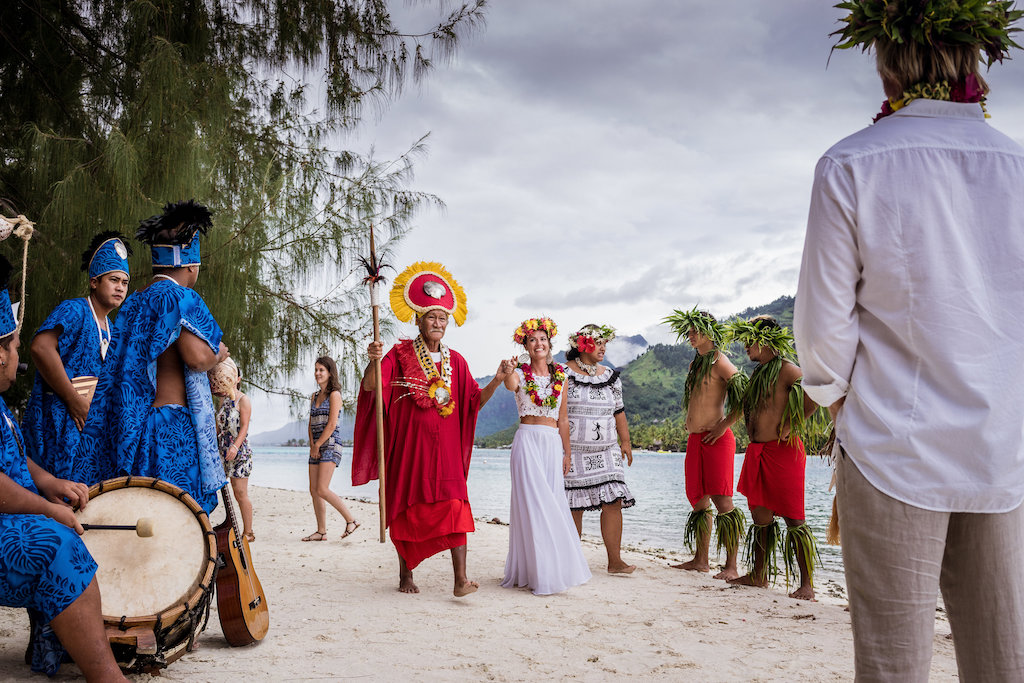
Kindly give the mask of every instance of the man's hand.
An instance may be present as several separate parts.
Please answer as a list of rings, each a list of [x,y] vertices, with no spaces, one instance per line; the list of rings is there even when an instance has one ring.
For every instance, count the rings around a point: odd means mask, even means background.
[[[723,423],[719,423],[716,427],[709,431],[702,439],[702,443],[708,445],[712,445],[718,441],[729,427]]]
[[[61,524],[73,529],[80,535],[84,534],[84,529],[72,510],[68,506],[61,504],[52,504],[46,512],[46,516]]]
[[[37,484],[41,494],[49,501],[58,505],[69,507],[77,506],[84,510],[89,499],[89,487],[82,483],[53,477]]]
[[[384,346],[383,342],[375,342],[377,341],[368,343],[367,351],[370,361],[374,361],[383,358],[384,353],[383,350]]]
[[[90,406],[90,402],[83,396],[76,394],[75,400],[67,406],[69,413],[73,419],[78,430],[82,432]]]
[[[228,348],[222,340],[219,344],[219,347],[217,357],[217,361],[218,363],[222,362],[227,359],[230,355]]]
[[[842,407],[845,401],[845,395],[838,400],[832,404],[828,407],[828,411],[830,415],[834,424],[836,418],[839,411]]]

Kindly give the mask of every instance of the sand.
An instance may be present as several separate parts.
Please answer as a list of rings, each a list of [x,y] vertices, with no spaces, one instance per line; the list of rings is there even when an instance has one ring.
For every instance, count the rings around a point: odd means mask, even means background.
[[[784,582],[771,589],[732,587],[705,575],[668,568],[685,557],[663,551],[630,549],[623,557],[639,567],[632,576],[609,576],[603,546],[586,538],[583,549],[594,576],[587,584],[554,596],[533,596],[528,590],[500,588],[508,539],[507,526],[479,521],[469,540],[469,572],[481,589],[467,598],[453,598],[450,553],[428,559],[414,572],[421,594],[407,595],[397,592],[397,559],[392,545],[378,543],[377,506],[359,502],[349,503],[363,526],[348,539],[339,539],[345,522],[331,510],[327,541],[302,543],[299,538],[315,529],[308,493],[253,487],[256,541],[252,545],[255,567],[268,599],[271,627],[266,639],[252,646],[231,649],[224,640],[215,607],[198,648],[161,671],[165,681],[279,681],[338,680],[494,681],[563,680],[609,681],[630,677],[641,680],[760,681],[811,681],[852,680],[853,662],[850,622],[840,585],[819,586],[820,602],[810,603],[787,598]],[[22,663],[28,628],[24,610],[0,608],[0,680],[47,680]],[[950,630],[940,614],[936,628],[932,681],[957,678]],[[76,680],[81,673],[69,663],[54,680]],[[131,680],[150,681],[150,675],[134,675]]]

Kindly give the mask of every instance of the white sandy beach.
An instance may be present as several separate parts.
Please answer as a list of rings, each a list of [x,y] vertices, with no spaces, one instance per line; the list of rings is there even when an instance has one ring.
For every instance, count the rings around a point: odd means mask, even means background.
[[[253,487],[252,494],[256,511],[254,561],[269,603],[271,626],[265,641],[249,647],[230,648],[223,639],[215,605],[198,650],[171,664],[160,676],[169,681],[300,681],[308,680],[433,681],[616,680],[620,678],[715,681],[823,681],[852,679],[852,635],[844,601],[819,587],[821,602],[809,603],[788,599],[783,583],[770,590],[730,587],[705,575],[670,569],[681,556],[633,551],[623,555],[639,569],[631,576],[608,576],[603,546],[586,540],[583,548],[594,576],[589,583],[559,595],[541,597],[500,587],[507,545],[507,526],[479,521],[469,540],[469,572],[481,589],[467,598],[453,598],[450,553],[429,558],[414,572],[421,594],[405,595],[397,592],[397,560],[392,544],[379,544],[377,506],[356,502],[348,503],[363,525],[353,536],[340,541],[344,521],[331,510],[328,541],[303,543],[298,539],[315,529],[308,493]],[[29,625],[24,611],[0,607],[0,680],[47,680],[22,663]],[[956,669],[948,624],[938,618],[931,680],[956,680]],[[74,680],[81,676],[74,665],[66,665],[54,680]],[[150,675],[135,675],[133,681],[151,681]],[[214,512],[215,524],[224,513]]]

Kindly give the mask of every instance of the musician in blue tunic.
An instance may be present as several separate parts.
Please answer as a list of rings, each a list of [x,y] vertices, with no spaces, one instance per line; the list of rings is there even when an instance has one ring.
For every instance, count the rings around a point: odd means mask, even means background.
[[[157,477],[183,489],[208,513],[216,506],[218,490],[227,484],[217,446],[213,406],[207,371],[229,356],[219,327],[202,298],[193,289],[200,270],[200,237],[212,224],[208,208],[190,201],[165,205],[163,212],[143,221],[135,236],[150,246],[154,273],[151,284],[128,297],[117,316],[111,341],[81,439],[73,457],[72,478],[89,484],[127,474]]]
[[[32,651],[33,669],[53,674],[59,668],[63,651],[57,646],[43,647],[47,642],[38,632],[53,631],[89,681],[124,680],[109,647],[100,610],[100,593],[95,577],[97,566],[79,536],[84,531],[72,511],[71,504],[87,504],[88,492],[86,486],[54,477],[26,456],[22,435],[4,400],[0,397],[0,606],[29,608],[35,629]],[[20,339],[7,288],[11,266],[5,257],[0,258],[0,394],[13,384],[19,360]]]
[[[36,332],[30,346],[32,360],[38,370],[22,423],[27,456],[56,477],[69,478],[71,470],[71,456],[78,442],[90,405],[89,398],[78,392],[71,382],[76,378],[98,377],[109,342],[111,326],[107,315],[124,301],[128,291],[129,277],[128,257],[132,250],[117,232],[108,231],[96,235],[82,256],[82,269],[89,273],[89,296],[62,301],[50,314]]]

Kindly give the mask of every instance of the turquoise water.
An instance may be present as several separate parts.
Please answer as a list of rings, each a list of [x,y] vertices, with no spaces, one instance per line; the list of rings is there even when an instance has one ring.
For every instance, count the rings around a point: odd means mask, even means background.
[[[683,552],[683,525],[691,509],[685,497],[683,453],[634,453],[634,465],[626,470],[627,482],[638,504],[624,511],[623,545]],[[475,449],[468,482],[470,502],[476,517],[497,518],[508,522],[510,493],[509,449]],[[805,513],[819,543],[822,560],[821,578],[842,581],[842,565],[840,549],[824,543],[825,530],[831,513],[832,495],[828,490],[832,470],[818,458],[807,458]],[[255,451],[254,469],[250,480],[253,485],[303,491],[308,490],[308,448],[258,447]],[[331,488],[341,496],[377,502],[377,481],[358,487],[351,486],[351,449],[345,449],[345,455],[333,479]],[[599,512],[587,512],[584,518],[584,534],[600,539]],[[737,492],[733,501],[746,511],[746,500]],[[738,480],[743,455],[737,455],[735,473]]]

